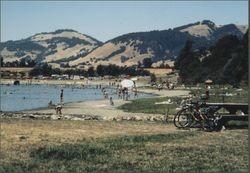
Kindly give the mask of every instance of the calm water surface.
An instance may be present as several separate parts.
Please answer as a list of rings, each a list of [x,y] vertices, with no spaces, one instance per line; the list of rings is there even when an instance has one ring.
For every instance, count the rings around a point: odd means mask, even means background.
[[[60,98],[61,88],[64,92],[64,103],[74,102],[81,101],[100,100],[104,99],[101,89],[96,89],[96,86],[78,87],[54,85],[0,85],[1,95],[1,111],[20,111],[38,108],[47,107],[50,100],[53,104],[57,104],[60,102]],[[106,88],[106,90],[113,99],[117,99],[116,89]],[[138,94],[139,97],[148,97],[152,96],[151,94],[139,93]],[[130,95],[133,97],[133,94]]]

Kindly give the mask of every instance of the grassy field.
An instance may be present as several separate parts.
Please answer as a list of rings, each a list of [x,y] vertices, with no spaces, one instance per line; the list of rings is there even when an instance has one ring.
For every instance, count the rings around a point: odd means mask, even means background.
[[[181,98],[175,97],[155,97],[151,98],[143,98],[141,99],[133,100],[129,103],[124,104],[118,107],[118,108],[124,110],[122,111],[137,113],[148,113],[163,114],[167,115],[168,114],[172,115],[176,113],[176,109],[179,105],[181,101]],[[171,99],[171,102],[173,102],[173,104],[165,105],[156,104],[154,103],[161,102],[168,100],[169,99]]]
[[[58,172],[62,173],[71,172],[158,172],[247,172],[248,142],[248,130],[227,130],[219,132],[210,133],[194,130],[178,130],[172,124],[141,122],[125,122],[81,121],[59,121],[37,120],[14,120],[2,119],[1,126],[1,158],[0,173],[15,172],[42,172],[51,173]]]
[[[144,113],[149,113],[168,114],[172,115],[176,113],[176,109],[180,104],[183,98],[179,97],[155,97],[151,98],[147,98],[135,100],[133,100],[129,103],[120,106],[119,109],[121,109],[127,112]],[[229,86],[224,88],[223,90],[221,86],[214,86],[209,90],[210,92],[210,96],[207,102],[232,103],[248,103],[248,91],[246,87],[244,88],[240,91]],[[200,100],[201,95],[206,93],[205,92],[204,86],[201,87],[196,89],[187,89],[190,91],[191,95],[195,95],[196,96],[192,99],[195,100]],[[169,100],[170,99],[173,104],[166,105],[162,105],[156,104],[155,103]],[[223,96],[220,94],[225,94],[228,93],[228,96]]]
[[[235,88],[231,88],[233,87],[229,85],[222,86],[224,85],[213,85],[209,91],[210,95],[208,102],[216,102],[235,103],[248,103],[248,90],[247,86],[243,86],[241,89],[241,90]],[[199,89],[191,89],[191,94],[194,94],[199,97],[200,96],[203,94],[205,94],[205,87],[201,85]],[[222,95],[224,94],[225,96],[223,97]]]

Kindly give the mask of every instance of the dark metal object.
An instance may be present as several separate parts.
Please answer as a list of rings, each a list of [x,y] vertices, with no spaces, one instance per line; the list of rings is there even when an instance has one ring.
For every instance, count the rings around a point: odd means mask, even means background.
[[[206,103],[207,106],[217,106],[218,108],[218,110],[222,108],[227,109],[225,110],[229,111],[229,114],[235,114],[235,116],[237,111],[241,111],[245,114],[248,114],[248,104],[246,103]]]

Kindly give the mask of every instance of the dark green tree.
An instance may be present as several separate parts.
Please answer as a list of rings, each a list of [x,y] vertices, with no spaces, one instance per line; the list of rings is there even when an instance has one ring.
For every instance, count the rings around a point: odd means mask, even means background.
[[[146,68],[150,68],[152,64],[152,59],[150,58],[147,58],[143,59],[143,66]]]
[[[192,49],[192,44],[194,43],[190,40],[187,40],[187,41],[184,47],[181,51],[180,54],[175,63],[175,68],[179,70],[179,75],[181,79],[182,82],[187,83],[195,83],[200,80],[200,75],[199,77],[200,69],[200,62],[197,56]]]
[[[248,31],[244,36],[235,46],[236,48],[232,49],[235,50],[231,53],[231,57],[226,61],[226,63],[223,68],[222,74],[222,78],[224,82],[234,85],[239,83],[242,81],[247,81],[248,77],[248,41],[247,37],[248,35]]]
[[[0,67],[4,67],[4,64],[3,57],[0,57]]]
[[[51,76],[52,72],[52,66],[47,64],[48,63],[44,63],[41,68],[42,70],[42,74],[45,76]]]
[[[22,60],[21,58],[19,65],[20,67],[24,67],[28,66],[28,64],[25,59],[24,57]]]
[[[156,77],[154,73],[151,73],[150,76],[150,81],[152,82],[156,82]]]
[[[95,74],[94,67],[89,67],[87,73],[89,74],[87,75],[91,77],[95,76]]]
[[[138,68],[141,68],[142,64],[139,60],[137,63]]]
[[[96,71],[99,77],[100,76],[104,76],[105,74],[105,66],[104,66],[100,64],[99,64],[96,69]]]
[[[175,68],[179,70],[179,75],[182,82],[187,83],[192,83],[203,82],[207,79],[212,79],[215,83],[222,84],[238,84],[242,82],[247,83],[248,79],[248,31],[241,40],[233,35],[227,35],[222,38],[212,47],[206,50],[192,50],[192,42],[188,41],[185,46],[181,51],[180,54],[175,63]]]

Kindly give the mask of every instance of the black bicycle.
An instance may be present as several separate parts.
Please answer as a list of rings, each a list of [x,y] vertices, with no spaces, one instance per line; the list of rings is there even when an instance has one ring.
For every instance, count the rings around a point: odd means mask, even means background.
[[[218,122],[219,122],[220,117],[216,112],[219,108],[215,106],[207,106],[205,102],[201,101],[194,102],[190,100],[186,100],[186,101],[182,106],[181,110],[177,112],[177,113],[174,118],[174,125],[178,128],[182,128],[199,127],[203,128],[204,131],[218,131],[222,128]]]

